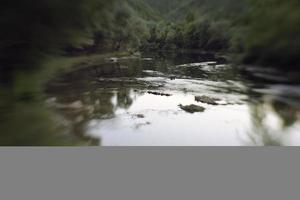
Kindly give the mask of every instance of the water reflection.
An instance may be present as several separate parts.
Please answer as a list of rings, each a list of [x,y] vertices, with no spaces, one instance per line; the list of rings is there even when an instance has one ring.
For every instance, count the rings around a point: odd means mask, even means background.
[[[97,139],[99,145],[204,145],[231,145],[235,146],[242,145],[300,145],[299,111],[298,96],[295,96],[295,90],[290,96],[287,89],[279,91],[278,86],[246,78],[238,72],[237,68],[227,64],[223,58],[208,54],[165,54],[161,55],[149,54],[146,59],[128,58],[120,58],[112,63],[95,65],[63,75],[49,83],[47,91],[49,98],[53,98],[52,106],[71,124],[72,130],[78,137]],[[203,104],[194,101],[196,95],[205,95],[220,98],[223,103],[217,106]],[[205,113],[189,114],[179,108],[179,104],[195,104],[206,107]],[[164,96],[149,94],[148,91],[155,91],[169,94],[172,96]],[[202,64],[209,61],[217,62],[212,64]],[[290,85],[283,85],[291,90]],[[299,87],[294,87],[297,92]]]
[[[300,109],[299,105],[288,104],[289,101],[284,101],[277,96],[273,96],[264,94],[256,97],[258,102],[250,104],[251,112],[252,126],[252,130],[251,134],[249,134],[251,141],[254,145],[276,146],[293,145],[299,145],[299,141],[300,127]]]

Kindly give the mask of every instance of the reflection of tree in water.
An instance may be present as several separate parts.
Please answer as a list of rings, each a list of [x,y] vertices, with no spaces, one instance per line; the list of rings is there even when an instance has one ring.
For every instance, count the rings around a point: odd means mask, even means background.
[[[82,106],[78,109],[76,108],[68,110],[61,110],[64,117],[69,121],[70,125],[70,133],[74,134],[80,138],[87,140],[86,136],[87,134],[87,127],[88,123],[92,120],[99,119],[99,120],[114,117],[115,115],[116,108],[122,108],[127,109],[132,105],[133,101],[130,95],[130,90],[126,89],[119,89],[116,93],[109,91],[101,93],[93,92],[89,93],[86,97],[78,101],[78,97],[76,102],[82,102]],[[116,94],[117,104],[115,108],[112,100]],[[91,139],[91,144],[97,144],[97,141]]]
[[[251,143],[255,145],[264,146],[280,146],[282,145],[280,139],[274,137],[264,122],[264,121],[266,117],[266,112],[264,106],[260,104],[256,105],[252,105],[251,110],[252,130],[250,134],[249,132],[249,138]]]
[[[252,105],[251,106],[252,131],[249,135],[251,141],[254,145],[275,146],[280,146],[284,145],[283,139],[286,135],[285,131],[299,121],[299,118],[298,118],[300,110],[284,102],[280,101],[276,99],[266,100],[261,97],[260,101]],[[274,121],[268,122],[268,115],[273,115],[278,121]]]
[[[122,88],[118,90],[117,97],[117,107],[127,109],[132,105],[133,101],[133,100],[130,93],[130,89],[128,88]]]
[[[295,124],[298,120],[299,109],[293,107],[281,101],[273,101],[273,108],[283,121],[283,128],[287,128]]]
[[[93,145],[99,143],[99,141],[94,140],[91,138],[87,138],[87,126],[91,120],[100,120],[115,117],[115,113],[116,109],[120,108],[127,109],[133,104],[133,100],[130,94],[130,89],[128,88],[120,87],[112,89],[113,88],[96,88],[100,85],[93,85],[95,86],[74,89],[69,93],[62,93],[57,96],[57,103],[56,107],[58,108],[60,112],[67,122],[70,130],[69,132],[75,135],[83,140],[88,140]],[[116,98],[116,102],[112,101]]]

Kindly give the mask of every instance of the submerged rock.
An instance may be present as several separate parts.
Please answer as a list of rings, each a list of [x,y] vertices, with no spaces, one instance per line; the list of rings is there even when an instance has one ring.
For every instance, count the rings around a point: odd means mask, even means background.
[[[183,110],[189,113],[204,112],[205,110],[205,108],[204,107],[192,104],[190,105],[184,106],[181,104],[178,106]]]
[[[214,98],[206,96],[196,96],[195,99],[195,101],[211,105],[220,105],[216,102],[219,101],[221,100],[217,98]]]
[[[145,118],[145,115],[143,114],[135,114],[134,117],[142,119],[143,118]]]
[[[165,96],[169,97],[173,95],[169,94],[157,92],[148,91],[147,93],[150,94],[158,96]]]
[[[134,83],[138,82],[134,79],[128,78],[118,77],[116,78],[100,78],[96,79],[99,81],[97,82],[102,82],[117,83]]]

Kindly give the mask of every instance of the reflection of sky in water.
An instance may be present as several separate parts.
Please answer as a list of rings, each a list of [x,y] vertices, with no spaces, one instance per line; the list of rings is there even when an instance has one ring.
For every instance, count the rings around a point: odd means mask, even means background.
[[[262,116],[257,116],[250,113],[249,114],[252,118],[252,132],[251,136],[253,140],[251,142],[257,145],[269,144],[270,138],[277,143],[278,140],[280,145],[297,146],[299,145],[300,137],[300,132],[299,111],[296,110],[296,121],[290,125],[286,126],[283,118],[278,115],[278,112],[273,108],[272,103],[270,97],[265,96],[265,103],[256,106],[255,108],[260,108],[258,113]],[[288,113],[286,110],[284,112]]]
[[[300,124],[298,123],[288,128],[284,132],[284,136],[282,133],[283,126],[281,118],[266,104],[263,108],[265,115],[262,122],[263,127],[268,129],[268,133],[260,132],[259,127],[255,127],[257,135],[253,134],[253,127],[250,108],[247,104],[241,105],[225,105],[213,106],[195,102],[194,95],[176,92],[170,97],[165,97],[148,94],[142,94],[136,93],[131,90],[130,95],[134,101],[129,109],[120,108],[116,107],[115,113],[116,117],[111,119],[101,120],[92,120],[88,125],[88,132],[90,136],[102,139],[102,145],[115,146],[142,146],[146,145],[163,146],[169,145],[174,146],[229,146],[252,145],[264,145],[264,134],[268,134],[272,139],[281,141],[281,145],[295,145],[299,144],[300,138],[299,134]],[[180,104],[186,105],[195,104],[203,106],[207,109],[204,113],[200,113],[190,114],[183,111],[177,106]],[[113,105],[117,106],[117,92],[112,98]],[[135,116],[139,114],[145,115],[144,119]]]
[[[165,86],[167,90],[162,90],[173,95],[169,97],[156,96],[151,94],[135,92],[130,89],[129,96],[133,100],[133,104],[127,109],[119,108],[117,104],[117,92],[115,92],[111,101],[115,108],[115,118],[103,120],[92,120],[88,125],[88,135],[97,138],[101,138],[103,145],[140,146],[147,145],[164,146],[168,145],[175,146],[227,146],[276,144],[285,145],[299,145],[300,138],[299,134],[300,126],[299,122],[285,129],[283,121],[273,109],[269,102],[262,106],[258,111],[264,114],[258,125],[252,120],[258,120],[251,115],[251,104],[244,103],[240,104],[213,106],[195,102],[195,96],[199,91],[207,89],[205,85],[202,87],[196,87],[198,90],[191,93],[185,93],[177,89],[179,84],[187,86],[186,81],[189,81],[189,89],[193,88],[193,83],[199,86],[199,81],[177,80],[170,84],[171,80],[166,80]],[[206,107],[206,111],[202,113],[189,114],[179,108],[179,104],[187,105],[194,104]],[[223,97],[224,102],[233,102],[245,97],[244,95],[230,94],[220,94],[212,92],[215,97]],[[145,115],[143,119],[135,116],[139,114]],[[145,78],[149,81],[153,81],[158,80],[154,78]]]
[[[186,105],[195,103],[193,95],[176,94],[171,97],[164,97],[147,94],[138,97],[128,110],[120,109],[116,111],[117,115],[116,118],[100,121],[91,121],[89,125],[89,132],[93,137],[102,137],[102,145],[242,145],[245,139],[244,131],[250,127],[250,121],[247,106],[243,105],[214,106],[210,106],[198,103],[208,109],[203,113],[190,114],[183,111],[177,106],[181,103]],[[137,114],[143,114],[146,118],[138,118],[134,116]]]

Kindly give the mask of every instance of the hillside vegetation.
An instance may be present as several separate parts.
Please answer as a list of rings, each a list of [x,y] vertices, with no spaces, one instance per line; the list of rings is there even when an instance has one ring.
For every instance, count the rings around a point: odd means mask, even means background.
[[[119,51],[195,49],[206,51],[220,51],[241,54],[245,63],[258,63],[276,66],[294,66],[299,64],[300,40],[300,2],[296,0],[283,1],[277,0],[125,0],[113,0],[109,1],[101,0],[76,0],[71,2],[66,0],[50,0],[18,2],[18,6],[12,1],[4,0],[0,9],[2,17],[0,21],[2,29],[0,36],[0,47],[1,53],[0,57],[2,74],[11,72],[15,68],[34,68],[39,66],[38,62],[43,59],[43,55],[54,54],[74,54]]]
[[[187,0],[169,1],[147,0],[149,4],[158,7],[164,19],[150,28],[150,37],[145,47],[151,49],[176,49],[180,48],[191,49],[198,49],[208,51],[222,51],[229,52],[241,55],[244,63],[255,63],[296,69],[299,64],[300,40],[300,11],[300,2],[296,0],[283,1],[277,0]],[[164,5],[171,9],[163,9]]]

